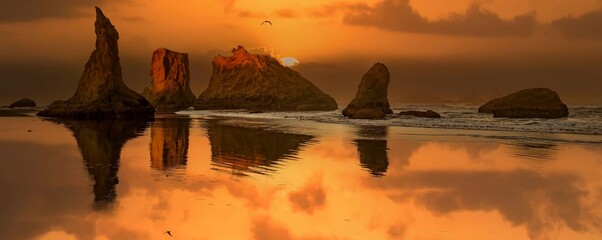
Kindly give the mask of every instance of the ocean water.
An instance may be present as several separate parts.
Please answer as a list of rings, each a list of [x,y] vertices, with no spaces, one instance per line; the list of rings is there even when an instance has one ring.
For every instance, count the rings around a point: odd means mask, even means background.
[[[349,119],[342,116],[341,112],[343,108],[339,106],[339,110],[326,112],[268,112],[251,114],[243,110],[196,111],[198,110],[181,111],[176,114],[189,116],[193,118],[203,118],[208,119],[218,117],[223,117],[249,119],[293,119],[329,123],[364,126],[389,126],[404,127],[410,132],[419,132],[423,134],[429,134],[460,135],[464,134],[485,137],[510,138],[514,137],[523,138],[534,138],[544,140],[602,143],[602,106],[570,106],[570,114],[568,118],[550,119],[539,119],[535,118],[527,119],[494,118],[491,114],[477,113],[478,105],[409,105],[407,106],[392,106],[394,113],[410,110],[424,110],[428,109],[440,113],[442,117],[438,119],[432,119],[407,116],[388,115],[385,120],[363,120]],[[432,131],[410,131],[415,128],[426,129],[432,129]],[[447,130],[473,130],[471,131],[445,131]]]

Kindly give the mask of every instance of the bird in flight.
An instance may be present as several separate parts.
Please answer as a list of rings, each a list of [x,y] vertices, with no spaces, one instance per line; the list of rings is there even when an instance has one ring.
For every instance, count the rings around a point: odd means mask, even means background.
[[[265,20],[267,21],[264,21],[260,24],[262,25],[266,23],[270,23],[268,24],[273,25],[271,21]]]
[[[171,231],[166,231],[165,233],[169,235],[171,237],[173,237],[171,233]]]

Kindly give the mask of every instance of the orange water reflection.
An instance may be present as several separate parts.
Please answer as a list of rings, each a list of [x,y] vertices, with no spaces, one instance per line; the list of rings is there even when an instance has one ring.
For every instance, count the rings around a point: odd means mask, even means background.
[[[55,123],[34,118],[0,118],[0,148],[3,158],[0,162],[0,207],[0,239],[602,239],[602,178],[598,173],[602,163],[602,151],[599,146],[567,143],[537,143],[512,140],[483,140],[478,138],[418,137],[402,134],[399,128],[364,127],[318,124],[319,130],[301,130],[276,123],[189,119],[158,119],[151,123],[74,121]],[[308,125],[293,119],[288,124]],[[168,229],[173,233],[173,238],[164,234]]]

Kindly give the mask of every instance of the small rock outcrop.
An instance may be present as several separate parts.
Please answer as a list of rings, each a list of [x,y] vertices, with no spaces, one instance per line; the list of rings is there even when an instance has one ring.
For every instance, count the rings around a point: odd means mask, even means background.
[[[27,98],[23,98],[9,105],[9,108],[14,108],[31,107],[35,107],[37,106],[35,102],[32,100]]]
[[[334,99],[320,90],[312,83],[290,68],[282,66],[279,61],[269,55],[251,54],[241,46],[232,50],[233,56],[224,57],[219,55],[212,61],[213,71],[208,87],[198,98],[193,105],[197,109],[240,109],[285,111],[283,110],[304,111],[327,111],[337,109],[337,104]]]
[[[151,88],[146,88],[143,92],[144,97],[158,110],[163,111],[175,111],[185,109],[192,106],[196,98],[190,88],[190,75],[188,54],[176,52],[163,48],[154,50],[151,63],[152,71],[151,69],[152,84]]]
[[[390,75],[386,66],[381,63],[376,63],[367,73],[363,75],[356,96],[348,106],[342,112],[344,116],[357,119],[380,119],[385,117],[385,114],[392,114],[388,100],[388,87],[390,79]]]
[[[96,42],[96,48],[91,55],[80,78],[77,90],[71,98],[63,102],[56,102],[48,106],[46,110],[39,112],[38,115],[50,117],[73,118],[118,118],[127,117],[144,118],[153,116],[155,109],[143,96],[133,91],[126,86],[122,79],[121,69],[118,46],[119,34],[108,18],[103,13],[99,8],[96,8],[96,13],[95,32],[97,37]]]
[[[441,117],[440,114],[431,110],[426,110],[428,111],[403,111],[398,114],[400,116],[411,116],[427,118],[439,118]]]
[[[493,113],[494,117],[523,118],[558,118],[567,117],[569,113],[568,108],[562,101],[557,93],[547,88],[535,88],[533,89],[525,89],[501,98],[494,99],[481,106],[478,111],[481,113]]]

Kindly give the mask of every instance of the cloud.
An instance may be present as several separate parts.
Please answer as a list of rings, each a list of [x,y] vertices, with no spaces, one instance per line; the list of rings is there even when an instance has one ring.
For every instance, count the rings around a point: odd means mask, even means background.
[[[97,5],[101,5],[106,2],[106,0],[92,1],[70,0],[49,1],[45,0],[27,0],[23,1],[0,1],[0,23],[24,22],[33,21],[50,18],[68,18],[79,17],[93,14],[94,12],[92,8]],[[91,11],[81,11],[87,8]]]
[[[529,36],[534,32],[537,22],[534,14],[530,13],[517,16],[511,19],[503,19],[497,14],[491,11],[484,9],[479,4],[473,4],[463,13],[452,13],[448,17],[438,20],[431,21],[418,13],[410,3],[409,0],[384,0],[373,6],[363,6],[353,5],[344,7],[349,9],[344,13],[343,20],[343,24],[363,26],[370,26],[392,31],[432,34],[472,36]]]
[[[322,176],[321,174],[316,174],[309,179],[305,186],[298,190],[289,194],[289,199],[293,207],[297,211],[302,211],[310,214],[326,205],[326,191],[324,190]]]
[[[296,18],[299,16],[297,12],[295,10],[291,9],[279,9],[275,11],[275,13],[278,17],[287,18]]]
[[[581,38],[602,38],[602,8],[594,11],[588,12],[580,16],[567,16],[556,20],[551,23],[552,27],[568,37]]]
[[[404,172],[399,175],[386,177],[376,188],[392,188],[403,190],[414,197],[399,200],[406,201],[410,199],[437,215],[448,215],[452,213],[464,211],[496,211],[514,226],[525,225],[531,239],[545,239],[558,228],[560,223],[574,231],[583,232],[591,229],[602,230],[597,223],[602,219],[591,213],[592,207],[584,200],[592,193],[580,187],[580,179],[573,175],[563,174],[542,174],[537,172],[525,170],[516,170],[512,171],[430,171]]]

